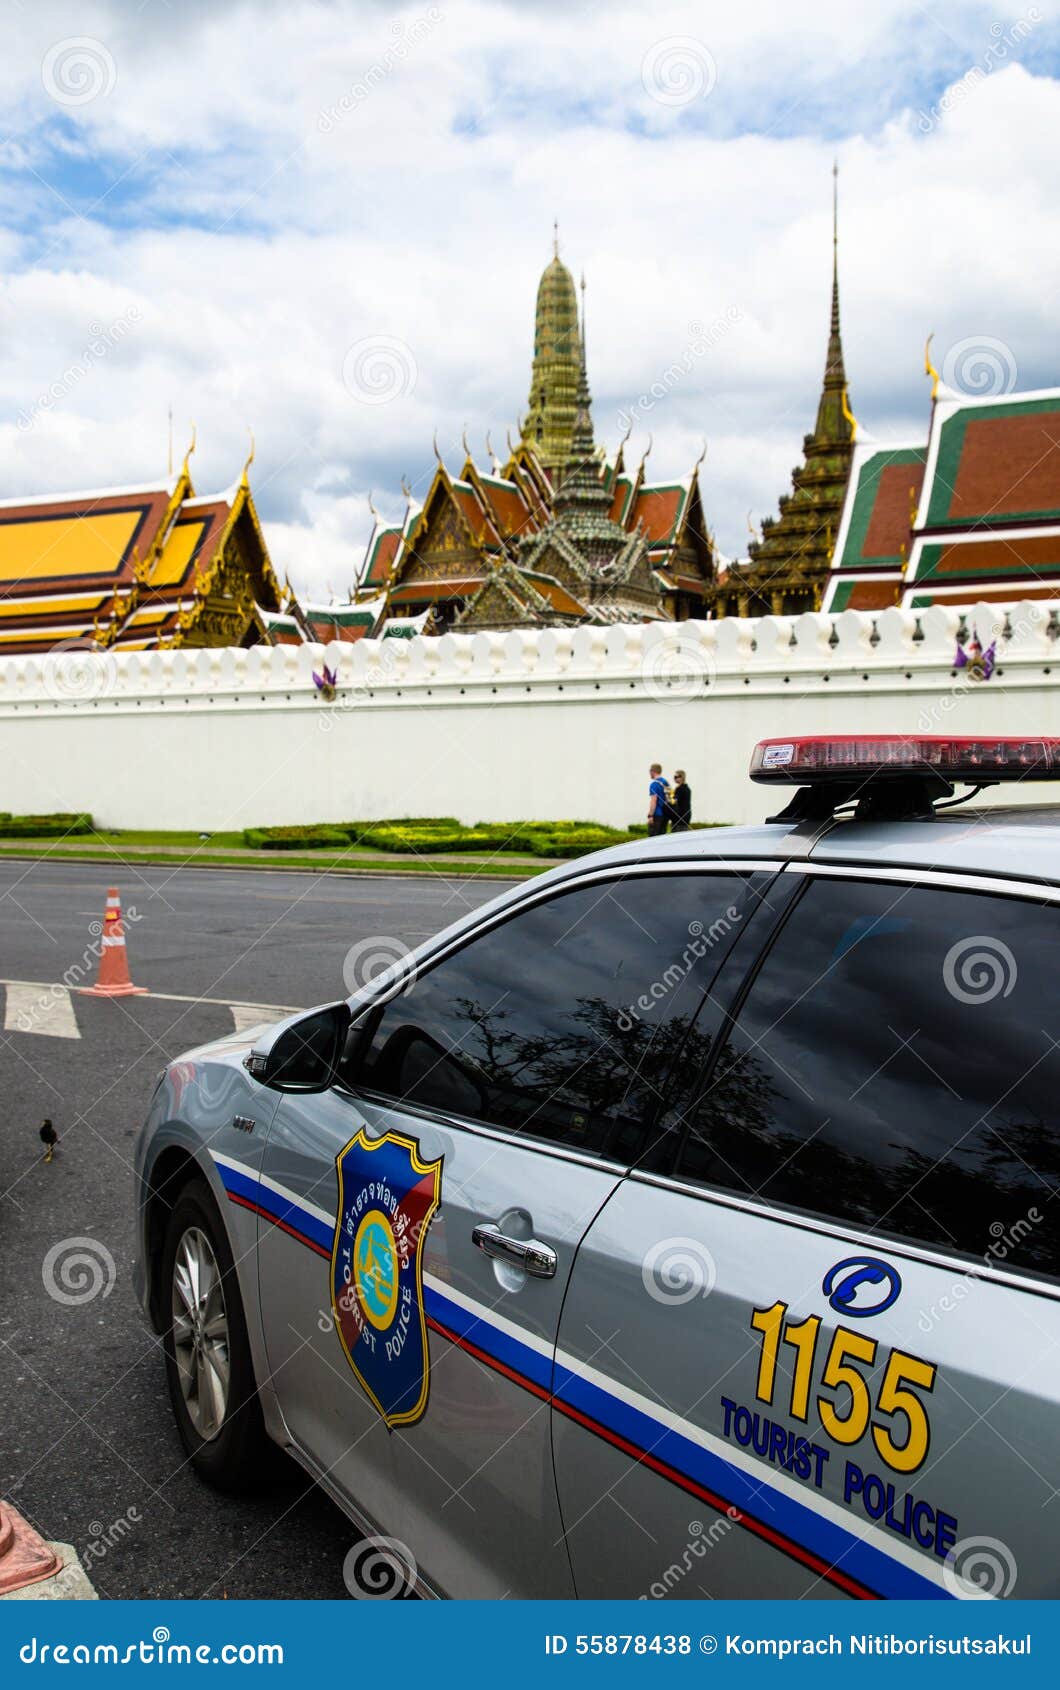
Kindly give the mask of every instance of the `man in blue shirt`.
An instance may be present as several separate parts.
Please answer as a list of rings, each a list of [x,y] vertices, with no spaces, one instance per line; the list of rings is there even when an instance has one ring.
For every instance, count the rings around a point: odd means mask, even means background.
[[[665,834],[667,827],[667,787],[662,775],[662,765],[655,763],[650,768],[649,804],[648,813],[648,831],[650,838]]]

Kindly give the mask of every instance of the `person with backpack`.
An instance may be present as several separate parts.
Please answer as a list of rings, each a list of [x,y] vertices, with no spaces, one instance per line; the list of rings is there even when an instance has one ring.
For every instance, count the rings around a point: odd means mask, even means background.
[[[647,817],[649,838],[666,834],[669,816],[669,789],[662,775],[662,766],[654,762],[650,767],[649,804]]]

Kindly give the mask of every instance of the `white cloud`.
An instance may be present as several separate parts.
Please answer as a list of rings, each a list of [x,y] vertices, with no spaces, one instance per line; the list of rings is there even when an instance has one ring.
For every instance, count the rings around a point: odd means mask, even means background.
[[[204,492],[232,481],[256,432],[255,488],[277,566],[310,591],[344,590],[371,527],[366,495],[397,516],[403,472],[422,489],[433,465],[432,432],[453,461],[465,422],[479,452],[488,427],[499,450],[528,394],[534,292],[557,215],[566,259],[588,275],[590,366],[599,436],[614,446],[627,410],[707,331],[709,349],[637,420],[631,453],[654,435],[653,473],[685,474],[707,435],[707,510],[726,554],[746,548],[746,514],[773,510],[812,422],[823,365],[829,304],[831,161],[841,160],[841,293],[852,402],[864,425],[882,437],[924,432],[923,336],[934,329],[936,354],[970,335],[1002,340],[1011,350],[1021,386],[1056,381],[1055,310],[1060,264],[1051,203],[1060,150],[1060,93],[1045,20],[1001,58],[987,5],[818,4],[812,35],[803,10],[782,4],[573,7],[450,3],[411,6],[258,4],[133,8],[47,4],[16,13],[0,75],[0,203],[7,219],[0,298],[3,493],[152,479],[165,471],[167,406],[174,406],[179,451],[197,424],[196,480]],[[116,68],[113,88],[82,105],[59,106],[41,84],[46,52],[73,36],[101,41]],[[711,94],[679,106],[651,100],[641,76],[646,53],[672,36],[700,43],[717,69]],[[395,399],[366,404],[342,380],[348,348],[373,336],[409,348]],[[72,384],[63,378],[98,329],[134,313],[129,331]]]

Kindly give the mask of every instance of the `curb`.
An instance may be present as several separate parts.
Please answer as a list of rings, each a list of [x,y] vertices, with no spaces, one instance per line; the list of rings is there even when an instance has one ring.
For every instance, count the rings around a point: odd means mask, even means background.
[[[23,855],[0,850],[0,861],[42,863],[54,866],[65,864],[106,865],[129,869],[152,867],[201,871],[297,874],[350,878],[397,880],[454,880],[518,882],[531,879],[558,864],[551,861],[539,868],[528,872],[453,869],[371,869],[337,868],[309,865],[198,862],[191,860],[183,862],[168,858],[134,857],[116,860],[114,855],[88,856],[61,854]]]

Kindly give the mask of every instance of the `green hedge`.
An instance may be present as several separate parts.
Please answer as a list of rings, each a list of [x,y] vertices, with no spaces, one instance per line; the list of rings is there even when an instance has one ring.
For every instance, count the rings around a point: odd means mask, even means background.
[[[401,853],[437,853],[457,850],[478,851],[514,849],[508,830],[495,828],[455,829],[409,827],[390,825],[380,825],[363,832],[359,837],[359,844],[373,848]]]
[[[542,833],[530,835],[530,848],[534,855],[558,858],[574,858],[615,844],[628,842],[625,836],[616,830],[590,826],[580,829],[572,829],[564,832]]]
[[[542,833],[553,834],[588,831],[622,837],[622,832],[591,820],[570,821],[520,820],[502,824],[485,822],[477,823],[477,827],[493,828],[504,827],[522,834],[533,833]]]
[[[332,826],[320,824],[282,827],[252,828],[244,830],[243,838],[245,846],[267,850],[289,850],[323,848],[347,849],[350,842],[346,832]]]
[[[690,831],[700,831],[731,824],[724,822],[691,822]],[[630,824],[628,832],[631,837],[645,837],[647,833],[647,823]]]
[[[547,858],[571,858],[628,840],[628,833],[588,821],[483,823],[465,828],[454,818],[404,818],[375,822],[355,822],[275,828],[247,828],[243,839],[248,846],[264,849],[286,849],[353,844],[389,853],[417,855],[468,853],[521,853]]]
[[[0,817],[0,829],[5,837],[46,838],[60,838],[69,835],[83,835],[93,831],[93,819],[89,813],[58,813],[43,815],[20,816],[3,813]]]

